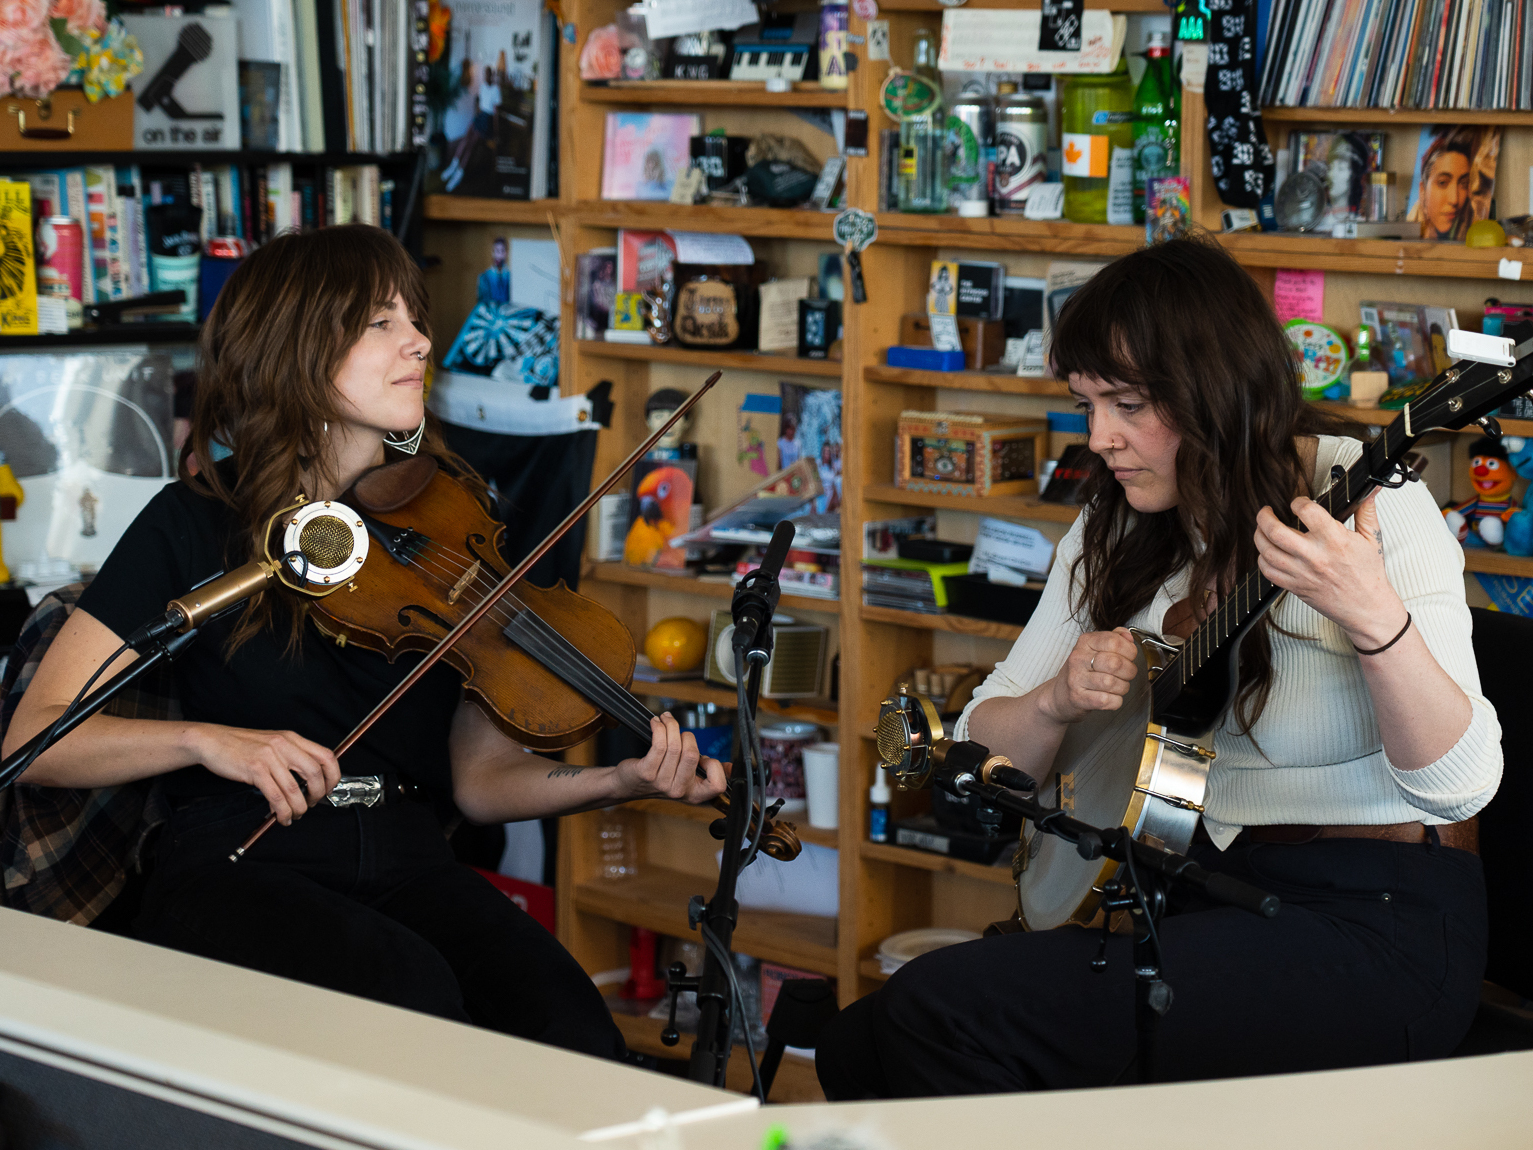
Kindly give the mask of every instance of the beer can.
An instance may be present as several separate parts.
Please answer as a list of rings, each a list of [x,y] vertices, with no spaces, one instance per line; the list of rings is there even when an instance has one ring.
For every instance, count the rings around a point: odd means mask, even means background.
[[[945,146],[950,208],[962,217],[984,217],[989,215],[993,191],[993,177],[995,162],[995,114],[993,101],[977,82],[968,83],[949,111]]]
[[[999,96],[996,114],[995,175],[995,209],[997,214],[1020,214],[1033,187],[1044,182],[1047,174],[1048,118],[1046,105],[1041,98],[1010,91]]]
[[[49,216],[39,220],[36,240],[38,293],[65,300],[69,328],[79,329],[83,322],[84,280],[84,231],[81,223],[67,216]]]

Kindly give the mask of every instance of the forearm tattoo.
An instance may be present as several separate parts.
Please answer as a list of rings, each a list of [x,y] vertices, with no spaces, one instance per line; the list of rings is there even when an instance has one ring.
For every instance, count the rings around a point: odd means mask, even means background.
[[[547,778],[552,779],[566,777],[573,777],[577,776],[583,772],[585,768],[572,766],[557,766],[548,772]]]

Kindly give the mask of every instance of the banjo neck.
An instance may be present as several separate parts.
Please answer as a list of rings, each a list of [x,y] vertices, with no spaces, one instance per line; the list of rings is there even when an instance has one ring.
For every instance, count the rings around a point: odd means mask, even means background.
[[[1233,701],[1238,681],[1238,653],[1241,642],[1283,592],[1254,567],[1239,578],[1215,610],[1199,625],[1157,676],[1151,693],[1153,720],[1168,730],[1199,734],[1216,726]],[[1336,519],[1344,521],[1370,492],[1379,487],[1396,487],[1416,477],[1402,461],[1419,437],[1407,431],[1410,419],[1402,414],[1366,447],[1351,468],[1332,466],[1329,486],[1314,500]]]

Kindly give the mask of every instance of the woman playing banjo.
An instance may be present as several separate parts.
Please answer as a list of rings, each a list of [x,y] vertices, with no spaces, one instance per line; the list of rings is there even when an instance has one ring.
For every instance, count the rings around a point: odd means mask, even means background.
[[[1088,417],[1094,462],[1083,513],[1064,539],[1036,612],[1013,649],[973,698],[954,735],[987,745],[1044,783],[1066,731],[1092,713],[1119,709],[1139,672],[1129,627],[1184,639],[1251,567],[1287,592],[1241,646],[1238,693],[1218,729],[1195,861],[1279,895],[1282,911],[1270,920],[1173,893],[1158,935],[1176,1003],[1158,1028],[1157,1077],[1171,1080],[1299,1071],[1446,1056],[1459,1043],[1475,1012],[1486,953],[1486,901],[1472,818],[1493,796],[1501,774],[1500,725],[1480,691],[1462,580],[1463,556],[1422,482],[1381,492],[1344,525],[1310,499],[1361,452],[1301,400],[1285,335],[1253,280],[1216,245],[1178,239],[1113,262],[1071,297],[1053,331],[1053,369]],[[838,1016],[817,1050],[820,1079],[833,1100],[1099,1086],[1135,1078],[1134,971],[1127,935],[1112,936],[1105,973],[1092,970],[1102,933],[1070,928],[998,935],[921,956]]]

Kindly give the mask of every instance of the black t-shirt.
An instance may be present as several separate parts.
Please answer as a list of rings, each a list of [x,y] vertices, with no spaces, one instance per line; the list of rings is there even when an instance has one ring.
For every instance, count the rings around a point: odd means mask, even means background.
[[[338,647],[306,623],[300,652],[286,655],[287,627],[284,621],[250,638],[226,662],[224,646],[240,615],[235,611],[203,627],[197,641],[171,665],[185,719],[251,729],[293,731],[324,746],[334,748],[419,660],[419,654],[404,654],[392,665],[384,656],[352,646]],[[236,526],[230,509],[177,481],[156,495],[132,524],[80,598],[78,606],[121,637],[164,612],[167,603],[225,569],[228,541]],[[395,773],[407,776],[442,799],[451,794],[447,734],[462,693],[458,673],[443,665],[433,668],[340,759],[343,775]],[[199,766],[165,776],[172,801],[242,789]]]

